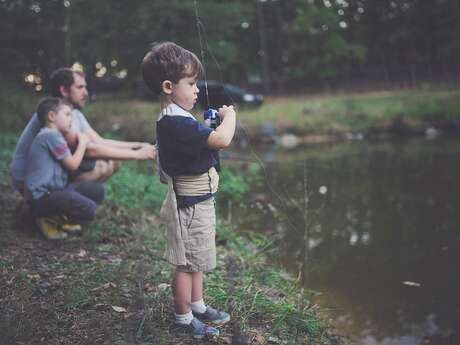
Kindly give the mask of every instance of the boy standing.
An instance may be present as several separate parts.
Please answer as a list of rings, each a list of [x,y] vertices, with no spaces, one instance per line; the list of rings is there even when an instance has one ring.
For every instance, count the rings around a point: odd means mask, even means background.
[[[213,151],[229,147],[235,131],[235,112],[232,106],[224,106],[218,110],[222,121],[221,125],[214,130],[199,123],[189,112],[196,102],[199,91],[196,84],[202,69],[201,63],[194,54],[171,42],[165,42],[154,46],[145,56],[142,63],[142,71],[144,82],[160,99],[161,111],[156,125],[160,171],[167,181],[169,189],[161,213],[166,220],[168,241],[165,257],[174,267],[172,286],[174,302],[175,322],[181,329],[200,339],[206,336],[216,336],[220,333],[216,328],[209,326],[201,321],[222,325],[230,320],[229,314],[205,305],[203,298],[203,273],[216,267],[215,228],[216,223],[214,197],[217,190],[219,177],[215,168],[217,164]]]
[[[78,145],[74,153],[72,154],[64,137],[72,127],[71,106],[65,100],[58,98],[44,98],[37,107],[37,116],[43,127],[33,141],[29,152],[25,180],[25,197],[30,200],[32,210],[37,219],[37,223],[45,237],[49,239],[62,239],[67,237],[67,232],[79,230],[78,223],[94,220],[96,205],[104,199],[104,188],[102,184],[95,182],[86,182],[68,184],[69,172],[77,170],[83,158],[89,138],[86,134],[78,132]],[[68,218],[65,227],[50,226],[50,216],[63,215]]]

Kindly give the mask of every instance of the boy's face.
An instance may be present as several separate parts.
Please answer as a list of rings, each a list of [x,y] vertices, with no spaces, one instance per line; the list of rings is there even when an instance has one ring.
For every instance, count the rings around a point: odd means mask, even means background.
[[[172,88],[171,97],[172,101],[181,107],[186,110],[191,110],[196,102],[199,90],[197,86],[197,76],[193,76],[191,77],[185,77],[179,80],[177,84],[172,83]]]
[[[71,112],[71,108],[67,105],[62,105],[58,110],[55,114],[54,112],[53,122],[56,127],[60,132],[64,134],[68,133],[71,127],[72,121]]]

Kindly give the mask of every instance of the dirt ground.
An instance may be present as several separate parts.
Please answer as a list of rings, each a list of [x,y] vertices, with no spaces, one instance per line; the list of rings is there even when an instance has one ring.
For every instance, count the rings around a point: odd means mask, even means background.
[[[33,345],[37,344],[56,345],[126,345],[130,344],[157,345],[231,344],[241,345],[293,344],[298,345],[343,344],[341,337],[327,327],[319,326],[320,321],[314,315],[317,306],[310,306],[307,312],[313,318],[306,332],[304,321],[307,314],[296,314],[293,302],[285,301],[285,291],[259,285],[252,279],[249,283],[243,279],[247,263],[229,248],[227,240],[217,238],[218,250],[218,269],[206,279],[207,295],[212,304],[219,303],[231,314],[233,320],[220,328],[220,336],[215,339],[194,340],[188,335],[180,334],[174,326],[170,284],[171,266],[162,259],[164,236],[155,213],[118,207],[116,202],[107,202],[99,207],[96,221],[84,227],[81,236],[72,236],[62,241],[46,241],[35,226],[27,204],[4,180],[0,185],[0,207],[2,214],[0,221],[0,324],[0,345]],[[273,324],[279,325],[278,319],[285,319],[287,309],[296,315],[285,327],[280,338],[273,336]],[[247,253],[252,253],[262,273],[270,271],[250,244],[237,241]],[[274,308],[279,311],[264,312]]]
[[[62,241],[50,241],[43,238],[34,225],[27,206],[23,202],[20,196],[9,187],[2,185],[0,204],[2,211],[0,246],[0,345],[27,344],[192,344],[215,343],[226,344],[233,343],[230,330],[234,324],[222,329],[223,336],[217,341],[195,341],[179,335],[171,328],[172,320],[168,283],[169,276],[168,265],[160,259],[161,255],[140,241],[147,237],[139,236],[140,240],[133,239],[126,230],[135,226],[141,231],[155,226],[155,219],[143,217],[134,223],[120,210],[107,208],[100,210],[99,215],[103,220],[96,226],[89,226],[83,235]],[[113,213],[119,221],[124,219],[125,224],[120,225],[121,231],[114,232]]]

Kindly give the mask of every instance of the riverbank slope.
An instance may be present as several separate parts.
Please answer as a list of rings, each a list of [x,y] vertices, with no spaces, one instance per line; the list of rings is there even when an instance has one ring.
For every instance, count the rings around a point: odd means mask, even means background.
[[[16,138],[12,136],[2,136],[0,154],[0,204],[2,210],[0,248],[0,333],[4,344],[127,344],[314,344],[337,345],[346,343],[345,339],[336,334],[318,315],[320,307],[310,302],[311,292],[301,289],[293,279],[275,267],[266,265],[267,254],[273,254],[272,243],[264,237],[255,235],[244,238],[235,234],[230,225],[220,222],[218,226],[218,269],[207,276],[205,283],[207,302],[230,311],[233,321],[221,329],[222,336],[216,340],[199,342],[178,336],[171,327],[173,319],[170,296],[170,266],[161,258],[165,243],[158,219],[158,211],[165,189],[152,175],[150,166],[126,163],[107,185],[107,199],[98,212],[98,220],[84,229],[83,235],[60,242],[47,241],[41,237],[34,225],[28,208],[8,184],[7,167]]]
[[[287,134],[300,138],[299,142],[318,142],[357,139],[388,134],[411,135],[437,135],[444,132],[460,132],[460,89],[436,87],[414,89],[374,91],[354,93],[305,94],[289,96],[268,96],[262,106],[257,108],[242,107],[238,109],[239,140],[257,142],[275,141]],[[89,102],[84,111],[93,126],[100,132],[111,133],[115,136],[138,140],[154,140],[153,123],[159,111],[158,103],[154,101],[140,100],[128,94],[115,94],[113,95],[94,95],[94,102]],[[32,96],[22,92],[13,92],[4,89],[0,94],[1,103],[0,114],[3,131],[16,132],[21,130],[32,112],[39,95]],[[195,110],[196,118],[202,118],[201,110]]]

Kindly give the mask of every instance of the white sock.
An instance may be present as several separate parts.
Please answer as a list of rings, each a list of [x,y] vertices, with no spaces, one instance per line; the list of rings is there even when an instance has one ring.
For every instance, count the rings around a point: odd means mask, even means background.
[[[190,324],[193,318],[193,315],[191,310],[190,312],[189,312],[185,314],[175,314],[175,323],[178,324],[186,325]]]
[[[198,313],[204,313],[206,310],[206,306],[203,299],[201,299],[197,301],[191,303],[191,308],[193,312]]]

